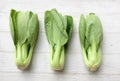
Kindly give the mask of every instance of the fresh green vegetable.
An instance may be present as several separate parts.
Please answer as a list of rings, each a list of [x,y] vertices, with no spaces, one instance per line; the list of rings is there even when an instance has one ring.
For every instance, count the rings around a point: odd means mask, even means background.
[[[45,13],[45,22],[44,20],[45,25],[45,29],[47,38],[50,45],[51,51],[50,57],[50,61],[52,69],[57,70],[63,70],[65,58],[65,52],[67,43],[68,45],[68,40],[70,39],[73,28],[73,20],[71,16],[66,16],[68,15],[63,16],[59,13],[58,13],[56,9],[51,9],[53,10],[47,11]]]
[[[23,69],[27,68],[30,63],[32,56],[33,52],[36,42],[37,36],[38,38],[39,27],[39,23],[37,14],[32,13],[34,12],[28,11],[27,12],[17,11],[12,9],[10,13],[10,28],[13,41],[14,41],[15,49],[16,53],[15,51],[15,60],[16,64],[19,69]]]
[[[91,72],[92,71],[96,71],[100,65],[101,61],[101,52],[102,54],[101,45],[103,37],[103,31],[101,23],[99,18],[93,13],[91,13],[85,18],[82,14],[80,18],[79,29],[79,33],[81,45],[83,54],[83,56],[85,63]]]

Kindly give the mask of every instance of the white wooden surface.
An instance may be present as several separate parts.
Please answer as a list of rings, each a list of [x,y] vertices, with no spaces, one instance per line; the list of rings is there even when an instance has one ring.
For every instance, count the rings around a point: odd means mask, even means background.
[[[120,81],[120,0],[5,0],[0,0],[0,81]],[[25,71],[20,71],[20,70],[16,68],[16,66],[14,62],[14,46],[11,38],[9,26],[9,13],[12,8],[17,10],[21,10],[25,11],[26,10],[30,10],[35,12],[38,13],[40,22],[40,30],[38,42],[35,50],[31,64],[29,69]],[[46,38],[44,28],[44,23],[43,25],[44,19],[44,11],[52,8],[56,8],[57,10],[63,14],[65,14],[72,15],[74,19],[74,24],[75,24],[72,38],[71,39],[70,45],[67,51],[66,56],[66,61],[65,68],[63,72],[56,72],[52,70],[51,70],[49,62],[49,51],[50,53],[49,45]],[[97,72],[93,73],[89,72],[86,68],[83,62],[79,40],[78,29],[79,17],[81,13],[88,14],[89,12],[93,12],[97,14],[100,18],[103,25],[104,32],[103,49],[103,57],[102,64],[100,68]]]

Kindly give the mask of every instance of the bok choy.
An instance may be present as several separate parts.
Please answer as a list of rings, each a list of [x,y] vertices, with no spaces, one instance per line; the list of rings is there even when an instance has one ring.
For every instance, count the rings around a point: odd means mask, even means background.
[[[100,65],[101,62],[102,52],[101,48],[103,36],[103,31],[101,23],[99,18],[93,13],[91,13],[85,18],[82,14],[80,18],[79,29],[79,33],[80,39],[82,50],[84,61],[86,65],[89,69],[91,71],[96,71]]]
[[[20,11],[17,11],[12,9],[10,13],[10,28],[13,41],[14,41],[15,49],[16,53],[15,51],[15,60],[16,64],[19,69],[26,69],[29,65],[32,57],[36,42],[37,36],[38,38],[39,27],[39,23],[37,14],[32,13],[34,12],[28,11],[24,12]]]
[[[61,15],[59,12],[58,13],[56,9],[51,9],[53,10],[47,11],[45,13],[44,22],[45,26],[45,30],[48,41],[50,45],[51,50],[50,50],[51,52],[50,57],[50,61],[52,69],[57,70],[63,70],[64,66],[65,56],[66,44],[68,47],[67,43],[68,45],[68,41],[70,38],[72,33],[73,27],[73,18],[70,16],[64,15],[66,16]]]

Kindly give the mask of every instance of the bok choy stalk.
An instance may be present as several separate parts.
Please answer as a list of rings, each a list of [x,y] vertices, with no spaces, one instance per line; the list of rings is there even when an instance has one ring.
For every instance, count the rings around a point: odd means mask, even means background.
[[[28,11],[24,12],[20,11],[17,11],[12,9],[10,13],[10,28],[13,41],[14,41],[15,49],[16,53],[15,51],[15,60],[16,64],[19,69],[26,69],[30,63],[34,49],[36,42],[37,36],[38,38],[39,27],[39,23],[37,14],[32,13],[34,12]]]
[[[59,13],[58,13],[56,9],[51,9],[53,10],[47,11],[46,10],[45,15],[44,19],[45,19],[44,21],[46,34],[48,41],[50,45],[51,51],[50,57],[50,61],[52,69],[57,70],[63,70],[64,66],[65,56],[66,44],[68,47],[68,40],[70,39],[73,28],[73,18],[70,16],[66,16],[68,15],[63,16]]]
[[[101,45],[103,37],[103,31],[101,23],[99,18],[93,13],[91,13],[85,18],[82,14],[80,18],[79,29],[79,33],[81,45],[83,54],[84,61],[86,65],[89,69],[91,71],[96,71],[100,65],[101,61],[101,52],[102,54]]]

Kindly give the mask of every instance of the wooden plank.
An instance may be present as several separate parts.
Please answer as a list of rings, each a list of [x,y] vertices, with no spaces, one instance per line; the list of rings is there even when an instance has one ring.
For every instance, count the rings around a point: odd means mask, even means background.
[[[117,11],[118,12],[119,7],[119,3],[120,1],[118,0],[116,0],[112,1],[114,0],[104,1],[100,0],[94,1],[96,0],[90,1],[89,0],[83,1],[85,0],[79,1],[81,0],[72,1],[68,0],[64,1],[58,0],[54,1],[46,0],[34,1],[30,0],[22,1],[24,0],[19,1],[15,1],[16,0],[12,1],[6,1],[6,2],[4,1],[3,3],[6,3],[2,9],[2,12],[10,12],[8,11],[12,8],[23,10],[29,10],[29,9],[34,11],[43,12],[44,12],[44,10],[52,8],[56,8],[62,10],[60,11],[69,12],[77,12],[75,11],[79,12],[77,11],[87,12],[92,10],[92,11],[94,10],[95,12],[104,13],[109,12],[113,13]]]
[[[52,73],[54,74],[44,73],[36,73],[26,72],[12,73],[4,72],[6,73],[0,73],[0,80],[3,81],[10,81],[8,80],[17,81],[45,81],[43,80],[48,81],[89,81],[87,80],[92,81],[118,81],[120,80],[120,76],[119,78],[120,75],[116,75],[111,74],[107,75],[102,75],[95,73],[91,74],[93,73],[88,74],[84,74],[74,73],[71,74],[71,73],[66,74],[62,72],[63,73],[57,72]]]

